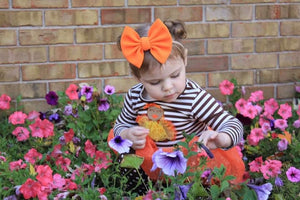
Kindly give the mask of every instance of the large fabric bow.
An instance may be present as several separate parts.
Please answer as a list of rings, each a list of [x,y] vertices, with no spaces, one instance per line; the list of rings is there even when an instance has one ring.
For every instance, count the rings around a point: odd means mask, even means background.
[[[172,37],[168,29],[160,19],[157,19],[150,28],[148,33],[148,37],[140,37],[136,31],[130,27],[126,26],[122,34],[120,43],[121,45],[122,52],[126,59],[132,64],[138,68],[140,68],[143,62],[144,58],[144,51],[150,50],[150,52],[161,64],[165,63],[171,52],[172,48]]]

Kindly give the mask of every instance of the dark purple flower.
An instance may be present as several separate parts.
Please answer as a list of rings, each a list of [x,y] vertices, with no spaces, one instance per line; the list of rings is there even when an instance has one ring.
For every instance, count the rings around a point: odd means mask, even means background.
[[[275,179],[275,185],[279,187],[282,187],[284,184],[281,178],[277,176]]]
[[[42,120],[46,119],[46,113],[42,112],[38,112],[40,113],[39,118]]]
[[[248,117],[246,117],[243,115],[239,113],[237,115],[236,113],[236,118],[244,125],[251,125],[252,121],[252,119]]]
[[[57,105],[58,103],[58,98],[57,94],[53,91],[49,91],[51,92],[47,93],[45,97],[48,104],[51,105]]]
[[[300,181],[300,170],[294,167],[290,167],[286,172],[287,177],[289,181],[294,182],[296,183]]]
[[[58,113],[54,113],[50,115],[49,118],[50,121],[54,121],[56,123],[60,122],[61,119]]]
[[[84,95],[85,96],[87,101],[90,101],[92,99],[93,91],[93,87],[91,86],[84,85],[81,89],[81,95]]]
[[[115,93],[115,88],[113,86],[107,85],[106,84],[104,91],[107,95],[111,95]]]
[[[165,152],[161,150],[163,149],[159,149],[152,155],[153,166],[151,170],[152,171],[156,170],[157,168],[161,168],[164,174],[171,176],[174,176],[175,172],[175,171],[183,174],[185,172],[187,165],[187,160],[184,156],[182,152],[179,150],[177,150],[173,152]]]
[[[257,196],[257,200],[268,200],[268,198],[273,188],[272,184],[270,183],[266,183],[264,184],[259,186],[257,185],[251,184],[247,184],[250,188],[254,189],[255,193],[256,191]]]
[[[124,153],[128,153],[133,143],[131,141],[126,139],[122,139],[122,137],[120,136],[116,136],[111,140],[110,140],[108,144],[109,144],[109,146],[120,154]]]
[[[66,145],[65,137],[63,136],[62,135],[59,139],[60,144],[62,145]]]
[[[76,137],[73,137],[72,140],[74,144],[80,144],[81,141],[80,138]]]
[[[193,182],[190,183],[186,185],[177,185],[176,183],[175,188],[175,196],[174,200],[183,200],[188,199],[187,196],[188,191],[189,191],[193,184]]]
[[[108,101],[106,100],[108,99],[100,99],[98,102],[98,110],[101,111],[107,111],[109,109],[110,105]]]

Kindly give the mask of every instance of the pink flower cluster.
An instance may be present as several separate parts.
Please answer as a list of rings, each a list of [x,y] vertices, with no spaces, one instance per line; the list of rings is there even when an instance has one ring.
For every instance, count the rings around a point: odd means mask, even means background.
[[[251,173],[252,172],[260,172],[262,173],[264,178],[267,179],[278,176],[281,172],[282,163],[278,160],[267,160],[263,162],[261,155],[260,157],[255,158],[255,160],[249,163]]]

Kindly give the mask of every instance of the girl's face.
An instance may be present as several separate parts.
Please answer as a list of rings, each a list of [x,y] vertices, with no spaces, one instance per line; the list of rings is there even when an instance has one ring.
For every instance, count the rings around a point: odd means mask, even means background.
[[[167,60],[166,63],[161,66],[155,66],[151,67],[151,69],[146,72],[142,73],[139,81],[144,85],[146,92],[147,97],[149,98],[166,102],[171,102],[177,99],[180,94],[184,91],[186,82],[186,76],[185,72],[186,62],[179,56]]]

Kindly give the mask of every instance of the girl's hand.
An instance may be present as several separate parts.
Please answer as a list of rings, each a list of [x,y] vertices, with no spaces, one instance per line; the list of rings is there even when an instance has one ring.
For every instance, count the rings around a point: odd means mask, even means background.
[[[203,131],[198,140],[198,142],[200,142],[210,149],[223,148],[227,148],[231,146],[232,145],[232,141],[229,135],[225,133],[219,133],[215,131],[211,130]]]
[[[149,133],[149,129],[144,128],[144,127],[139,126],[135,126],[124,130],[120,133],[120,136],[125,139],[127,139],[133,142],[132,148],[135,149],[143,149],[145,146],[146,141],[146,137]]]

